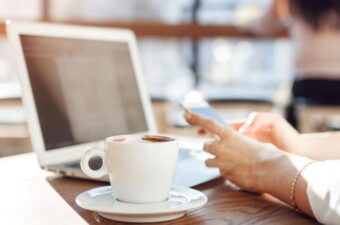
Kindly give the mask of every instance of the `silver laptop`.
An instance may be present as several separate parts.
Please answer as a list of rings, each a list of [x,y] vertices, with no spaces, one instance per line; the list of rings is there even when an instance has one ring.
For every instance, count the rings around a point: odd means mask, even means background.
[[[15,53],[15,57],[18,66],[24,104],[33,148],[37,155],[42,168],[68,176],[87,178],[80,169],[79,162],[84,152],[93,147],[103,147],[103,138],[114,135],[141,133],[157,133],[155,121],[149,97],[144,84],[142,71],[138,57],[136,39],[132,32],[122,29],[112,29],[44,24],[40,23],[7,22],[7,34]],[[181,149],[175,181],[175,184],[190,187],[218,177],[220,172],[216,169],[210,169],[205,166],[204,161],[208,156],[200,148],[190,144],[188,149]],[[92,160],[92,168],[101,167],[102,162],[98,160]]]

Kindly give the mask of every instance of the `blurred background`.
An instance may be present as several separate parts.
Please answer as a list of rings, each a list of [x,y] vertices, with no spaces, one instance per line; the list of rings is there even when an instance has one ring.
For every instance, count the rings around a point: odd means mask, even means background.
[[[56,1],[46,0],[0,0],[0,157],[23,152],[30,151],[29,135],[26,128],[25,116],[20,101],[21,93],[11,47],[7,41],[3,22],[8,18],[15,19],[111,27],[125,27],[133,30],[137,35],[141,61],[148,90],[152,99],[160,132],[171,132],[175,129],[179,132],[190,135],[193,131],[181,119],[182,112],[178,104],[188,90],[198,90],[216,107],[225,119],[243,119],[252,111],[274,111],[283,114],[283,110],[290,98],[290,85],[293,77],[291,44],[285,33],[266,38],[254,37],[242,28],[258,18],[271,1],[267,0],[173,0],[169,1],[157,0],[60,0]],[[333,118],[322,124],[319,117],[306,120],[301,129],[309,132],[322,129],[331,129]]]

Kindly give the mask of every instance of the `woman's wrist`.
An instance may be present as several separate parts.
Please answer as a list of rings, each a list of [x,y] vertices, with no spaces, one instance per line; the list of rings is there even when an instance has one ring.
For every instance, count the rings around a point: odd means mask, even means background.
[[[307,181],[303,179],[299,179],[295,181],[297,173],[302,170],[305,166],[310,164],[313,160],[303,157],[285,152],[275,149],[264,150],[262,154],[258,163],[257,162],[258,186],[259,190],[264,193],[267,193],[273,196],[290,205],[292,201],[292,184],[294,184],[294,197],[299,197],[294,199],[295,203],[301,210],[310,215],[312,215],[310,207],[307,199],[306,192]]]
[[[258,175],[257,176],[257,182],[259,190],[264,193],[270,193],[276,181],[277,176],[275,172],[279,166],[283,164],[287,157],[287,153],[277,149],[276,147],[270,144],[265,144],[263,151],[258,155],[258,158],[256,164],[254,168],[255,169],[254,174]]]

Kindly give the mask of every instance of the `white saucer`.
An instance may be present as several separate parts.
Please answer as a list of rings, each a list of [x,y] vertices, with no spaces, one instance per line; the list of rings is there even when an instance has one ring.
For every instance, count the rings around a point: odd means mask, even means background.
[[[176,219],[186,214],[186,211],[196,209],[202,207],[207,203],[207,199],[206,195],[199,191],[190,188],[175,186],[172,187],[168,200],[164,202],[148,204],[135,204],[122,202],[116,199],[115,193],[113,191],[111,186],[104,186],[87,191],[80,194],[76,197],[76,202],[78,206],[85,209],[98,212],[102,216],[108,219],[125,222],[138,222],[142,223],[166,221]]]

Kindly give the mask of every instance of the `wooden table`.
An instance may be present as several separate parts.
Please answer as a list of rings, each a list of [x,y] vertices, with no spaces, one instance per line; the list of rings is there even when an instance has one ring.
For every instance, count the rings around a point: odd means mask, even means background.
[[[106,184],[104,183],[61,177],[49,172],[41,170],[38,165],[37,159],[33,153],[24,154],[0,159],[0,176],[1,180],[0,189],[0,224],[70,224],[74,225],[83,224],[124,224],[107,220],[98,216],[98,214],[82,209],[76,205],[74,199],[80,193],[91,188],[97,187]],[[194,188],[204,192],[210,200],[204,208],[190,212],[180,219],[160,224],[211,224],[215,225],[222,224],[280,224],[284,225],[293,224],[317,224],[316,222],[306,217],[295,212],[277,200],[267,195],[259,195],[243,192],[234,187],[225,183],[223,179],[217,179],[210,182],[200,185]]]

